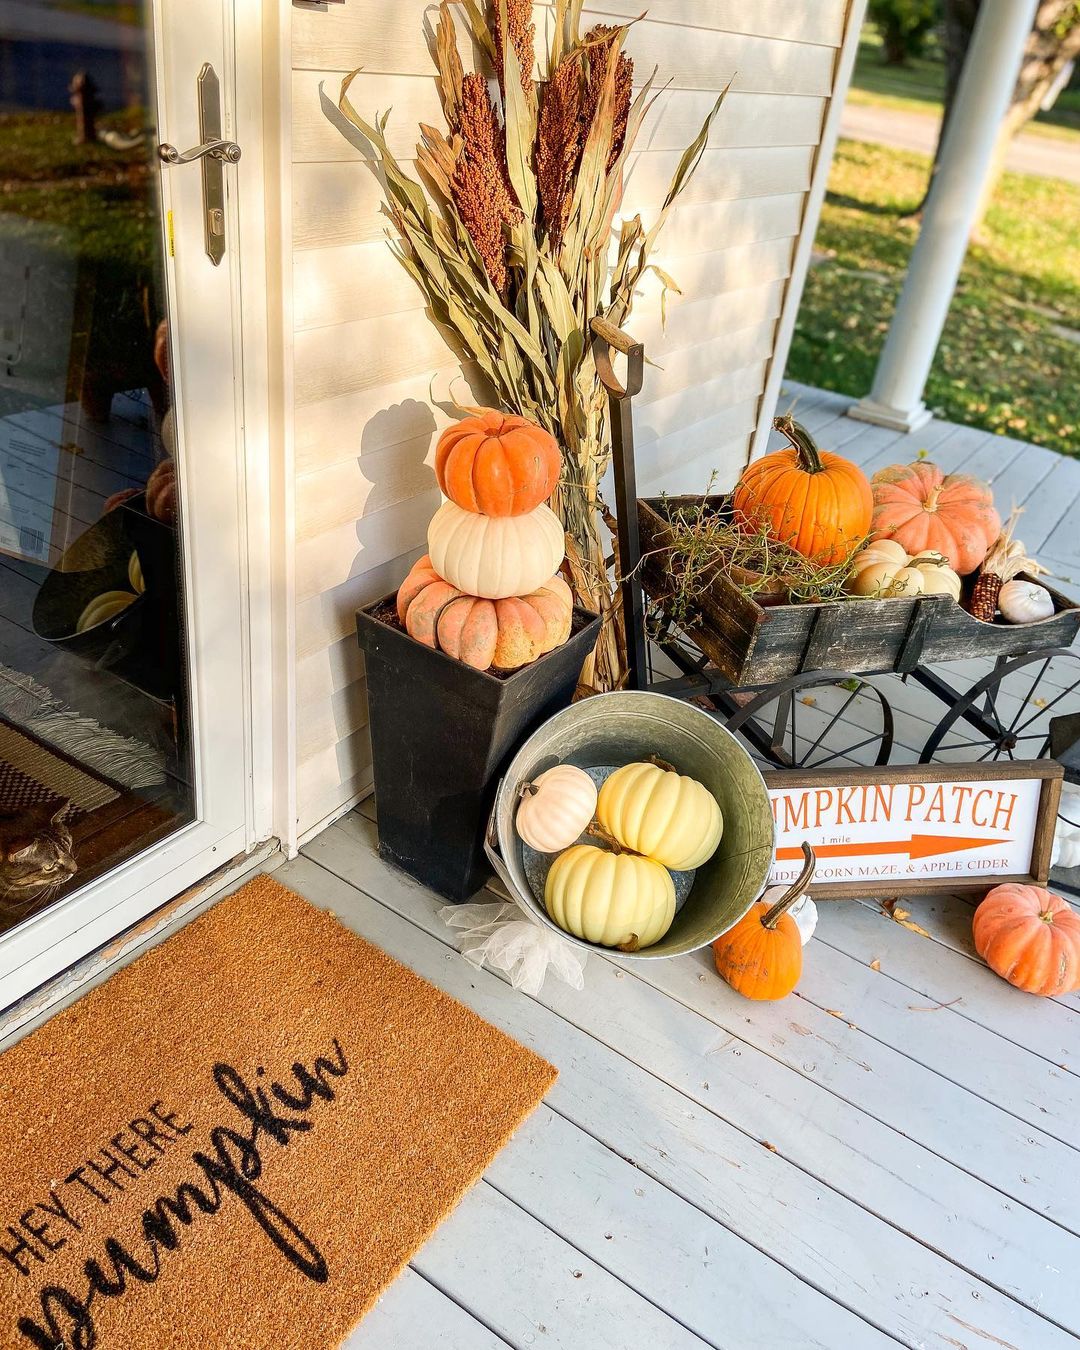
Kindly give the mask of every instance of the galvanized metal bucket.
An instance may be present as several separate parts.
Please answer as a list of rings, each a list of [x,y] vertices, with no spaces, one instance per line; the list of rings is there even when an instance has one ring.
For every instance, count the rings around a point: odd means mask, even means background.
[[[692,889],[664,938],[636,954],[618,953],[631,961],[678,956],[705,946],[733,926],[748,911],[764,887],[774,852],[774,823],[763,777],[745,749],[721,724],[701,710],[676,699],[654,693],[625,691],[588,698],[558,713],[534,732],[516,754],[499,786],[486,841],[487,857],[517,903],[540,923],[586,949],[594,945],[567,934],[551,920],[529,884],[514,821],[521,786],[556,763],[571,763],[583,768],[623,764],[656,755],[703,783],[717,798],[725,820],[724,836],[715,855],[697,871]]]

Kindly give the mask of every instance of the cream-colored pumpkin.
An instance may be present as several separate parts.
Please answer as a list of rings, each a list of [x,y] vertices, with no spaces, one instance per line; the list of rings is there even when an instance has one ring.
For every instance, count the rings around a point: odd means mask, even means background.
[[[143,594],[145,590],[145,582],[138,553],[134,551],[130,555],[127,572],[129,583],[136,594]]]
[[[922,574],[924,592],[930,594],[948,594],[958,603],[961,595],[961,577],[949,565],[947,560],[941,553],[925,552],[914,556],[909,561],[909,567],[920,570]]]
[[[467,595],[490,599],[498,599],[528,595],[542,587],[562,565],[565,549],[564,531],[557,517],[545,504],[519,516],[490,517],[463,509],[449,500],[438,509],[428,528],[428,550],[435,573]]]
[[[892,539],[879,539],[868,544],[857,554],[857,559],[864,559],[868,561],[893,561],[899,566],[907,565],[908,555],[902,546]]]
[[[614,771],[600,788],[597,809],[598,822],[624,847],[653,859],[675,870],[687,870],[701,866],[714,854],[723,833],[722,812],[713,794],[697,780],[647,762],[634,762]]]
[[[575,845],[558,856],[548,873],[545,886],[545,906],[554,923],[578,938],[607,947],[647,948],[667,933],[675,914],[675,890],[668,870],[652,859],[629,853],[616,854],[588,845]]]
[[[912,596],[924,592],[924,577],[921,570],[897,564],[895,560],[873,561],[859,565],[862,558],[861,553],[857,561],[856,569],[848,582],[848,588],[853,594],[865,597],[888,598],[905,595]]]
[[[950,594],[955,601],[960,600],[961,584],[958,574],[950,568],[943,555],[929,551],[910,557],[896,541],[883,539],[870,543],[855,556],[853,574],[847,584],[852,594],[866,597],[889,598],[922,594]]]
[[[515,825],[518,834],[524,842],[537,851],[545,853],[559,852],[573,844],[591,823],[596,807],[598,788],[585,770],[569,764],[557,764],[542,773],[524,787],[517,811]]]
[[[137,598],[132,592],[114,590],[101,593],[88,603],[80,615],[76,625],[76,633],[82,633],[111,619],[121,612]]]

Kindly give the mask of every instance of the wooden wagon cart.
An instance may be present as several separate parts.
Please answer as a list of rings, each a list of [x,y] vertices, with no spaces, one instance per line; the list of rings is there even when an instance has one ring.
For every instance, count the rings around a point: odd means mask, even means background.
[[[922,762],[1033,760],[1049,756],[1080,690],[1080,652],[1071,647],[1080,628],[1080,607],[1049,586],[1055,612],[1045,620],[1020,626],[981,622],[945,594],[763,605],[743,592],[719,566],[695,597],[693,615],[678,622],[670,614],[671,569],[678,565],[671,518],[689,503],[723,517],[730,509],[727,497],[637,499],[631,403],[642,384],[644,347],[605,321],[594,322],[597,366],[610,398],[622,619],[627,637],[629,685],[700,701],[744,740],[763,766],[799,772],[848,764],[888,764],[898,750],[897,714],[916,721],[905,726],[905,754]],[[912,696],[912,682],[931,694],[942,710],[936,721],[926,719],[932,703]],[[613,352],[622,352],[628,365],[625,384],[614,373]],[[957,675],[947,679],[932,666],[952,663]],[[978,665],[975,679],[965,665]]]

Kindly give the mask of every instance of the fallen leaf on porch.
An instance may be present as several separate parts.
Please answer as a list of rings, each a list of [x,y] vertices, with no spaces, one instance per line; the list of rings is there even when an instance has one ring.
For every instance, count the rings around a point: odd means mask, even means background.
[[[909,1011],[936,1011],[951,1007],[962,1001],[962,996],[958,996],[952,1000],[931,1005],[908,1005]]]
[[[928,931],[910,919],[910,912],[898,906],[893,902],[886,911],[893,920],[907,929],[927,938],[932,937]],[[883,909],[890,903],[883,902]]]
[[[870,964],[870,969],[880,973],[881,967],[881,963],[879,958],[875,958]]]
[[[1041,708],[1045,708],[1047,705],[1047,699],[1040,697],[1033,699],[1034,706]]]
[[[778,1152],[777,1146],[766,1140],[761,1141],[763,1147],[770,1151],[775,1153]]]
[[[817,700],[814,696],[806,695],[801,698],[800,702],[807,706],[812,707],[816,706]]]

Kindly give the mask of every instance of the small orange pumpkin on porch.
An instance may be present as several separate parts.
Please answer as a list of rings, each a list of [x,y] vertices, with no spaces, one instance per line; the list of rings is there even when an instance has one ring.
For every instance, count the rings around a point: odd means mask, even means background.
[[[1080,918],[1064,900],[1045,889],[1033,885],[1006,883],[993,888],[976,909],[973,921],[973,936],[977,952],[997,974],[1021,990],[1043,996],[1053,996],[1080,991]]]
[[[562,461],[558,443],[545,429],[521,417],[508,415],[493,409],[488,409],[456,423],[442,433],[436,447],[435,469],[441,491],[462,509],[483,515],[503,517],[525,514],[547,500],[558,484]]]
[[[804,866],[797,880],[773,905],[759,899],[741,920],[711,944],[717,973],[738,993],[755,1001],[774,1001],[784,998],[795,989],[802,972],[803,948],[798,925],[788,912],[804,892],[813,875],[816,861],[813,849],[803,843]]]
[[[821,565],[835,565],[845,561],[863,541],[870,527],[873,502],[869,480],[855,464],[835,453],[819,450],[810,434],[789,416],[777,417],[773,427],[788,439],[790,446],[767,455],[751,464],[744,472],[732,496],[736,524],[752,529],[764,524],[770,536]]]

